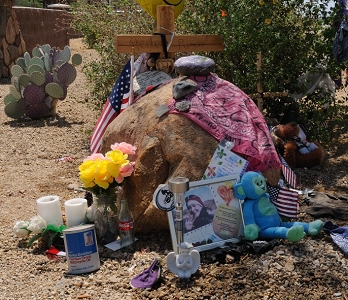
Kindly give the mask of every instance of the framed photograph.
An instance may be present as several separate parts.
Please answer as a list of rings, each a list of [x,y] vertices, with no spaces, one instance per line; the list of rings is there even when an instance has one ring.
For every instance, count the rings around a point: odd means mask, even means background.
[[[226,242],[238,243],[243,236],[244,226],[242,215],[242,207],[240,201],[233,195],[233,187],[239,180],[239,175],[231,175],[218,178],[203,180],[189,183],[189,191],[185,192],[183,207],[183,222],[182,226],[184,235],[184,241],[192,244],[196,250],[203,251],[222,246]],[[169,200],[167,185],[162,185],[156,191],[154,195],[154,202],[159,197],[163,197],[162,205],[168,207],[167,211],[173,247],[174,250],[177,249],[176,216],[176,211],[174,203]]]

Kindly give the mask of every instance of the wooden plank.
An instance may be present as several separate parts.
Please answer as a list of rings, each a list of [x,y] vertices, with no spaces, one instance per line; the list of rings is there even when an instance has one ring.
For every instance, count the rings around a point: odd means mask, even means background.
[[[224,51],[224,46],[221,35],[205,35],[175,35],[168,52],[187,52]],[[156,35],[115,35],[115,48],[117,53],[131,53],[134,47],[134,53],[158,53],[163,52],[160,36]],[[167,44],[171,39],[172,35],[166,35]]]
[[[156,8],[157,15],[156,30],[159,33],[170,34],[175,31],[174,16],[174,6],[162,5],[158,5]]]
[[[257,85],[257,92],[261,94],[263,92],[262,83],[260,81],[260,73],[262,69],[262,59],[261,52],[258,52],[257,55],[256,63],[257,65],[258,77],[259,79]],[[263,101],[262,96],[261,98],[257,98],[257,103],[258,107],[261,112],[263,111]]]
[[[174,13],[174,6],[162,5],[158,5],[156,8],[157,17],[157,21],[156,23],[157,27],[156,29],[156,33],[167,34],[171,34],[176,31],[175,30],[175,26],[174,21],[175,20]],[[168,58],[176,59],[175,58],[175,53],[171,52],[172,53],[168,53]]]

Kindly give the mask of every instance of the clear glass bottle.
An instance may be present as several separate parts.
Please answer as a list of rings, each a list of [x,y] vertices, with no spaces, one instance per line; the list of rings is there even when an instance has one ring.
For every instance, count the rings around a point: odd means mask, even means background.
[[[134,233],[134,221],[133,216],[130,210],[128,205],[128,201],[122,198],[121,203],[119,217],[119,234],[121,242],[121,251],[128,252],[134,252],[135,250],[134,244],[135,240]]]

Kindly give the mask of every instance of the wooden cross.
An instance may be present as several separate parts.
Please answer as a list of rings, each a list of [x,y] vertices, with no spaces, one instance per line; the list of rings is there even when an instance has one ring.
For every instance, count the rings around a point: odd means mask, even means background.
[[[174,35],[172,42],[168,50],[168,57],[173,58],[176,52],[183,52],[222,51],[224,50],[224,46],[222,38],[220,35],[205,35]],[[161,37],[160,35],[116,35],[115,40],[115,48],[117,53],[163,53],[163,47]],[[175,30],[174,21],[174,6],[160,5],[157,8],[157,12],[156,33],[160,33],[165,34],[167,45],[169,44],[172,38],[172,34]]]
[[[249,95],[250,99],[257,100],[257,104],[260,111],[263,113],[263,102],[264,98],[284,97],[288,96],[288,92],[284,91],[285,92],[263,92],[263,88],[260,79],[257,84],[257,92],[258,93]],[[262,59],[261,52],[258,52],[256,61],[257,69],[258,72],[261,72],[262,68]]]

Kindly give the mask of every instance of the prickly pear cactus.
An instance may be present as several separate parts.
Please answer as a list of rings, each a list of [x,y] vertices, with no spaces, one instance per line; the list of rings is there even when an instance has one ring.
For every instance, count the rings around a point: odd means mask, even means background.
[[[76,66],[82,64],[82,58],[80,54],[71,54],[70,46],[65,46],[63,50],[46,44],[41,46],[39,45],[34,48],[32,52],[32,57],[27,51],[22,58],[18,58],[15,65],[11,68],[11,83],[10,92],[4,99],[5,106],[4,110],[7,116],[15,119],[26,118],[37,119],[55,115],[56,106],[58,101],[66,99],[68,87],[75,80],[77,75]]]

